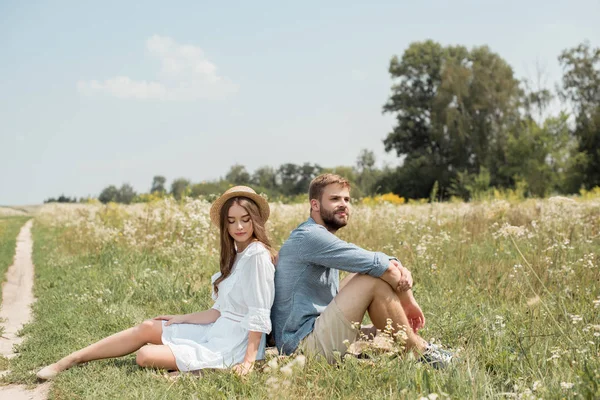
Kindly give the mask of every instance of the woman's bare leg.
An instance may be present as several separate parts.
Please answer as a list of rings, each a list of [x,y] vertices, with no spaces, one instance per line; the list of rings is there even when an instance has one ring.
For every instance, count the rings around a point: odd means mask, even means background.
[[[170,370],[177,370],[178,368],[173,354],[170,348],[166,345],[146,345],[139,349],[136,356],[136,362],[139,366],[143,367],[162,368]]]
[[[57,374],[75,365],[89,361],[122,356],[133,353],[148,343],[157,344],[162,344],[161,338],[162,334],[162,321],[156,320],[147,320],[136,326],[112,335],[82,349],[74,352],[68,355],[57,362],[46,367],[39,371],[37,376],[42,379],[51,379]]]

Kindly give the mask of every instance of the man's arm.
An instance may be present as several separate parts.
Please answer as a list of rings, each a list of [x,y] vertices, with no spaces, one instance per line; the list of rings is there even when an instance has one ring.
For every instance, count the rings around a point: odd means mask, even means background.
[[[410,290],[412,286],[412,277],[410,271],[402,266],[400,262],[382,253],[368,251],[338,238],[323,228],[315,227],[304,232],[298,243],[298,258],[303,261],[355,273],[367,274],[381,279],[387,282],[398,294],[413,330],[419,329],[424,323],[424,317]]]
[[[410,271],[404,267],[399,261],[395,259],[391,259],[389,263],[387,271],[380,277],[384,280],[397,292],[401,294],[411,289],[413,284],[412,275]]]
[[[410,271],[402,266],[401,262],[394,260],[390,260],[390,266],[386,272],[380,278],[384,280],[397,292],[403,308],[407,316],[410,325],[415,333],[425,325],[425,318],[421,309],[413,295],[411,288],[412,286],[412,277]]]
[[[298,258],[302,261],[355,273],[366,274],[376,277],[380,277],[389,269],[391,257],[379,252],[374,252],[363,249],[353,244],[343,241],[322,227],[314,227],[302,233],[302,236],[298,238]]]

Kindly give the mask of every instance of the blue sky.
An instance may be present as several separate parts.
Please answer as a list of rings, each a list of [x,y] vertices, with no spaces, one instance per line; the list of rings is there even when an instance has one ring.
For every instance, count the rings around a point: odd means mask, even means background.
[[[385,154],[382,141],[393,127],[393,117],[380,113],[392,85],[386,68],[393,54],[401,55],[411,42],[432,39],[445,45],[461,44],[469,47],[486,44],[510,63],[517,77],[535,79],[537,65],[551,88],[561,77],[557,56],[561,51],[588,39],[593,46],[600,46],[599,1],[531,1],[311,2],[231,2],[221,5],[214,2],[20,1],[0,0],[0,205],[36,204],[62,193],[72,196],[96,195],[109,184],[131,183],[137,191],[148,191],[154,175],[164,175],[169,181],[182,176],[196,182],[223,177],[233,163],[241,163],[251,172],[260,166],[310,162],[328,167],[353,164],[361,148],[373,149],[380,163],[399,163],[394,154]]]

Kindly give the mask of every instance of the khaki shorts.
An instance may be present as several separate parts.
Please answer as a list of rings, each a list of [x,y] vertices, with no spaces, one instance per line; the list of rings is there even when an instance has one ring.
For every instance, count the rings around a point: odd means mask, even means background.
[[[303,339],[299,345],[298,349],[303,353],[311,356],[320,355],[325,357],[329,363],[334,363],[341,356],[345,354],[349,345],[357,340],[359,335],[359,330],[349,321],[344,316],[334,299],[326,308],[324,312],[316,319],[313,331]]]

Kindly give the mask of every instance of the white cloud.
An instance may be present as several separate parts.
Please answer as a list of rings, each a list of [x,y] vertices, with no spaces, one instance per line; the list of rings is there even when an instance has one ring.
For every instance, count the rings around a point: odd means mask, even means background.
[[[149,53],[160,60],[161,68],[156,81],[149,81],[135,80],[125,76],[119,76],[102,81],[94,80],[77,82],[77,89],[84,94],[104,93],[120,98],[149,99],[179,101],[186,101],[207,98],[220,97],[237,91],[238,87],[227,78],[218,75],[216,65],[206,59],[201,48],[196,46],[179,44],[169,37],[155,35],[146,40],[146,48]]]

